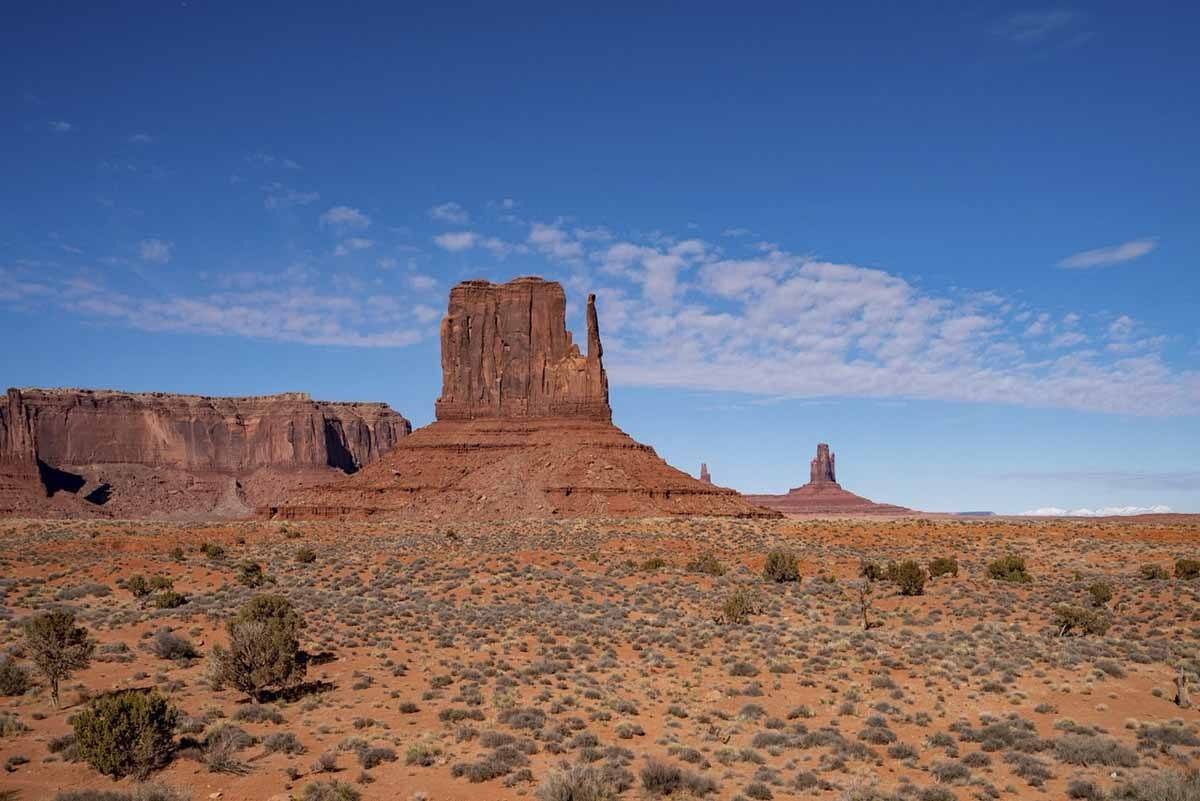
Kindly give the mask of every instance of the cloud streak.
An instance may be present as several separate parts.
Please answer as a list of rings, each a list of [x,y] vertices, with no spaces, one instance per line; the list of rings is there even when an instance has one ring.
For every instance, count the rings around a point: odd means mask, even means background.
[[[1116,245],[1089,250],[1074,254],[1063,259],[1057,264],[1064,269],[1087,269],[1108,266],[1134,260],[1148,254],[1154,250],[1157,244],[1155,239],[1141,239],[1127,242]]]

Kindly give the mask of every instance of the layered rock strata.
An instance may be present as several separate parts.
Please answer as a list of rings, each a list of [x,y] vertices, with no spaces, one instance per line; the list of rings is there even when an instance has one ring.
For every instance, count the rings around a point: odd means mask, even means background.
[[[521,278],[503,285],[471,280],[453,287],[442,328],[443,389],[436,405],[437,421],[406,438],[385,458],[341,482],[293,494],[285,504],[262,507],[263,515],[286,519],[334,517],[358,518],[475,519],[680,515],[774,517],[779,515],[752,505],[734,491],[703,483],[665,463],[650,447],[636,442],[612,423],[594,296],[589,297],[586,312],[588,331],[586,354],[579,351],[565,327],[566,301],[561,285],[538,278]]]
[[[333,480],[377,460],[411,432],[411,423],[382,403],[322,403],[302,392],[250,397],[217,397],[79,389],[21,389],[8,392],[0,438],[0,465],[17,462],[17,453],[25,453],[22,471],[28,476],[28,453],[32,445],[33,471],[42,497],[54,499],[70,495],[86,500],[92,511],[107,516],[245,516],[261,503],[275,501],[296,487]],[[36,511],[26,502],[0,512]],[[48,512],[58,511],[55,504],[43,504]],[[14,472],[12,467],[0,469],[0,475]]]

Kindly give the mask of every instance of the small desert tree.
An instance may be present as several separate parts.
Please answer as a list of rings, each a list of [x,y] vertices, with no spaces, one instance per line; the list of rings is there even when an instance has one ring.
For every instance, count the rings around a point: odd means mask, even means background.
[[[71,677],[75,671],[87,668],[95,646],[84,627],[76,626],[75,614],[68,610],[53,610],[36,615],[23,623],[25,649],[33,663],[49,684],[53,703],[56,709],[60,704],[60,682]]]
[[[79,755],[95,769],[115,779],[131,774],[141,778],[167,761],[173,748],[173,733],[178,717],[178,710],[156,691],[125,690],[98,697],[71,719]]]
[[[773,550],[768,553],[764,567],[763,574],[765,579],[779,583],[800,581],[800,569],[797,557],[792,552],[781,550]]]
[[[264,693],[273,688],[285,688],[302,679],[305,673],[305,665],[299,650],[298,633],[305,623],[286,598],[276,595],[259,595],[243,606],[226,625],[230,647],[214,646],[212,676],[216,688],[228,684],[248,694],[257,701],[262,699]]]

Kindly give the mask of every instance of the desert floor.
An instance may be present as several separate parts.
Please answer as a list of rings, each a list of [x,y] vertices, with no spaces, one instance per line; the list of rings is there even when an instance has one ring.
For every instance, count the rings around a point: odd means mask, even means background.
[[[20,620],[49,606],[70,606],[99,643],[93,663],[65,684],[63,710],[55,711],[42,681],[19,697],[0,698],[0,790],[30,801],[81,788],[128,792],[134,780],[113,781],[69,757],[70,718],[93,695],[116,688],[156,686],[180,709],[179,750],[150,780],[196,799],[300,799],[311,782],[344,782],[367,799],[498,799],[552,797],[540,784],[564,763],[591,763],[626,800],[651,797],[642,776],[653,759],[685,770],[664,780],[676,797],[738,798],[1095,799],[1128,782],[1196,767],[1200,744],[1200,711],[1176,707],[1174,679],[1181,672],[1200,674],[1200,581],[1174,578],[1175,560],[1200,557],[1200,520],[1182,518],[1159,521],[841,520],[738,521],[710,519],[427,525],[396,523],[243,523],[188,526],[145,522],[0,521],[0,649],[22,665]],[[308,620],[301,645],[316,658],[299,690],[258,706],[234,689],[211,689],[207,653],[225,640],[224,619],[260,591],[286,595]],[[920,596],[902,596],[893,582],[860,580],[861,562],[955,557],[959,573],[929,580]],[[1055,605],[1090,606],[1088,586],[1100,579],[1112,585],[1108,633],[1059,636]],[[187,603],[160,610],[121,587],[132,574],[168,576]],[[1031,583],[1009,583],[988,578],[987,564],[1008,553],[1026,557]],[[764,557],[774,548],[799,556],[800,582],[764,579]],[[721,619],[723,603],[742,589],[755,612],[742,624]],[[270,578],[260,589],[239,582],[239,565],[257,561]],[[163,629],[189,642],[198,655],[167,658]],[[205,733],[223,725],[225,746],[210,754]],[[707,553],[724,566],[721,576],[694,563]],[[1160,564],[1172,577],[1147,580],[1140,569]],[[863,586],[872,629],[863,630]],[[311,563],[295,558],[305,546],[315,553]]]

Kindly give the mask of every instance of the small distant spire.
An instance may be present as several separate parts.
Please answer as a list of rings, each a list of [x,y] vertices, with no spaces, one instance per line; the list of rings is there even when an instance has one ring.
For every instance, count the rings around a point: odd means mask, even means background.
[[[712,480],[706,463],[701,463],[700,474],[699,480],[704,483],[708,484],[712,484]]]

